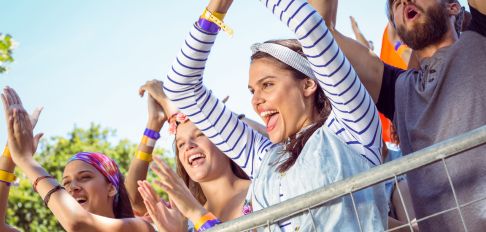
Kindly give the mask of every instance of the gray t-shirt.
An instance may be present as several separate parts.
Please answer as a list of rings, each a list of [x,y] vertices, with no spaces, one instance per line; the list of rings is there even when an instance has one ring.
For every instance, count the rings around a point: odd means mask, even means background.
[[[401,74],[395,85],[395,112],[394,123],[397,129],[400,140],[400,146],[405,155],[482,126],[486,124],[486,38],[475,32],[468,31],[462,34],[460,40],[453,45],[439,50],[433,56],[422,61],[419,70],[410,70]],[[417,218],[421,218],[456,206],[450,185],[444,167],[442,163],[436,163],[413,171],[408,174],[408,181]],[[486,144],[446,160],[460,205],[486,196]],[[457,209],[448,213],[427,220],[419,224],[421,231],[464,231]],[[468,231],[486,231],[486,201],[482,201],[461,209]]]

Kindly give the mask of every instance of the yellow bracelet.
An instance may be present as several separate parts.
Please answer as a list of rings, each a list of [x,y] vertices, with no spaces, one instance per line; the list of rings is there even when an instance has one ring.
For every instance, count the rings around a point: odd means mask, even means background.
[[[3,153],[3,156],[10,158],[11,158],[11,154],[9,150],[8,146],[5,146]]]
[[[223,17],[224,19],[225,14],[214,12],[216,13],[214,13],[210,11],[206,8],[203,12],[201,16],[201,18],[203,18],[209,21],[214,23],[221,28],[221,30],[225,31],[230,37],[232,37],[234,33],[233,29],[232,29],[223,22]]]
[[[210,220],[218,219],[211,213],[209,212],[205,214],[205,215],[198,219],[198,221],[194,224],[194,228],[197,230],[195,231],[199,230],[200,227],[206,222]]]
[[[136,154],[136,158],[144,161],[151,162],[152,160],[152,155],[150,154],[139,150]]]
[[[11,182],[15,181],[16,177],[14,174],[3,170],[0,170],[0,181],[11,183]]]

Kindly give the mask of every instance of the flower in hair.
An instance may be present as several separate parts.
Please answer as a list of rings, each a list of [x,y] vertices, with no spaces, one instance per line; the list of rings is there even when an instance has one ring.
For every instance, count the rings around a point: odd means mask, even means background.
[[[175,135],[176,134],[177,126],[182,123],[183,123],[189,120],[189,118],[184,114],[180,112],[173,114],[169,119],[169,133],[173,135]]]

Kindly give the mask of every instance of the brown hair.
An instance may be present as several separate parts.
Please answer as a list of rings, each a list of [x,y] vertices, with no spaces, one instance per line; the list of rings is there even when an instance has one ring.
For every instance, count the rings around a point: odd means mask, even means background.
[[[324,92],[318,82],[317,85],[317,89],[314,96],[314,108],[319,114],[318,119],[306,130],[297,136],[295,135],[290,137],[288,142],[284,150],[290,153],[290,157],[284,160],[278,160],[279,165],[277,169],[280,172],[285,172],[294,165],[308,139],[312,136],[315,131],[323,125],[331,111],[331,105],[329,99],[325,96]],[[252,62],[258,59],[266,58],[271,60],[284,69],[292,72],[295,79],[302,80],[308,78],[307,76],[299,71],[275,58],[269,54],[264,52],[258,51],[251,56],[251,60]],[[284,40],[272,40],[264,42],[266,43],[272,43],[282,45],[292,50],[305,57],[300,43],[294,39],[288,39]]]
[[[115,218],[133,218],[134,216],[133,210],[128,196],[128,193],[125,186],[124,180],[124,176],[120,173],[119,172],[120,178],[120,183],[117,198],[119,199],[115,199],[115,201],[113,205],[113,209],[115,216]]]
[[[461,12],[457,15],[455,17],[455,23],[454,28],[457,34],[460,35],[460,33],[464,28],[468,27],[469,23],[467,21],[465,24],[465,9],[466,8],[462,7]],[[401,1],[399,0],[387,0],[386,11],[389,20],[395,28],[395,23],[393,19],[393,8],[392,3],[396,1]],[[460,4],[458,0],[442,0],[442,2],[441,3],[445,5],[446,4],[456,3]]]
[[[179,158],[179,152],[178,148],[177,148],[174,143],[174,148],[176,155],[176,171],[178,175],[182,178],[184,182],[191,192],[193,196],[197,199],[200,204],[204,205],[206,202],[206,196],[205,196],[199,183],[192,180],[184,168]],[[235,162],[228,158],[230,166],[232,171],[235,176],[241,179],[250,180],[248,176]]]

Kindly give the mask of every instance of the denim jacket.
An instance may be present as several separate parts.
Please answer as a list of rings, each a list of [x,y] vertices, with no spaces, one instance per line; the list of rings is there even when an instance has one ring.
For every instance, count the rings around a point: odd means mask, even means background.
[[[316,189],[350,177],[370,169],[372,165],[363,157],[354,151],[337,137],[334,133],[324,126],[314,132],[305,145],[294,165],[284,173],[279,173],[275,164],[282,155],[289,155],[282,151],[283,146],[275,146],[265,156],[256,176],[253,180],[251,188],[252,192],[252,204],[255,211],[280,203],[279,186],[280,184],[290,199]],[[311,210],[312,215],[307,212],[290,219],[292,227],[289,231],[314,231],[313,221],[318,231],[359,231],[358,225],[351,198],[349,195],[334,200]],[[358,209],[359,217],[363,231],[384,231],[387,227],[387,200],[385,196],[384,184],[378,184],[352,194]],[[282,231],[278,225],[272,225],[271,231]]]

